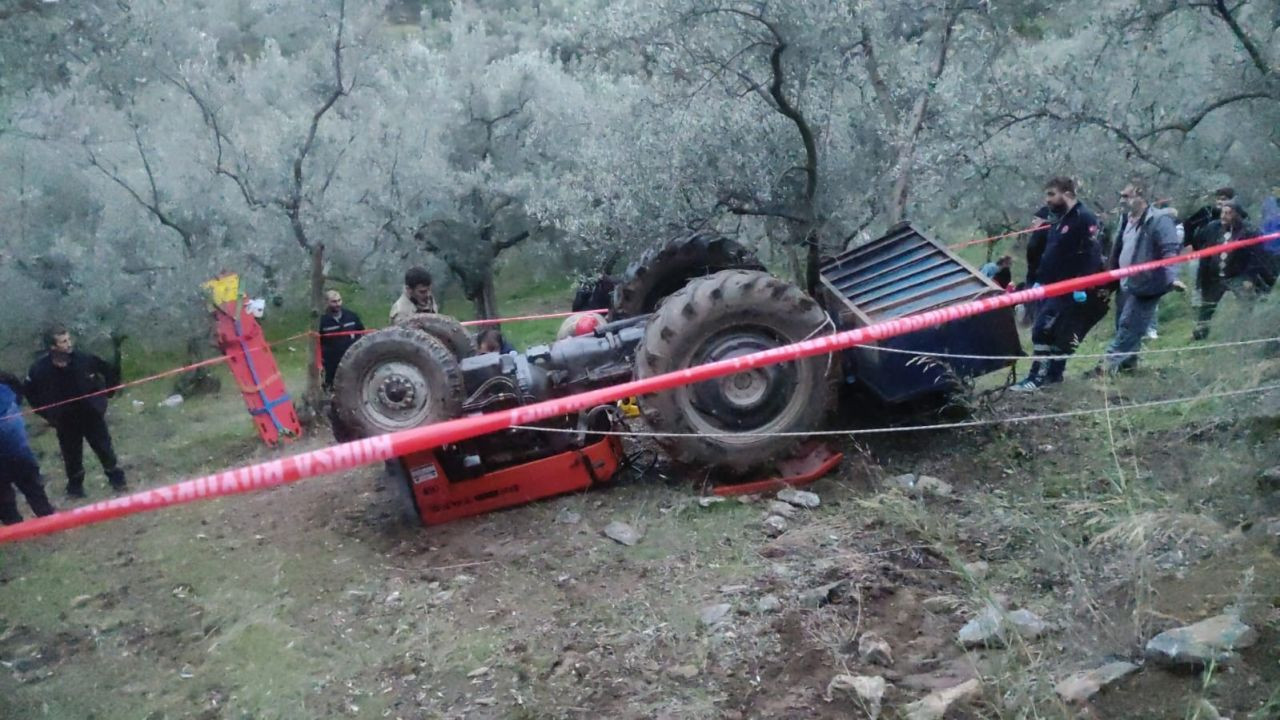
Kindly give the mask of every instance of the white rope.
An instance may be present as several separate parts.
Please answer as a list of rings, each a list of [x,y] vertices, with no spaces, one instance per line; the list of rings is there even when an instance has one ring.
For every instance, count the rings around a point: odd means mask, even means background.
[[[850,436],[955,429],[1002,424],[1012,424],[1157,407],[1280,390],[1280,383],[1260,387],[1107,407],[1058,412],[1045,414],[911,426],[801,432],[685,433],[669,433],[645,431],[586,431],[588,435],[634,437],[791,437]],[[576,434],[584,432],[576,429],[514,425],[509,429],[555,433]]]
[[[995,355],[975,355],[942,353],[894,348],[865,344],[854,347],[882,352],[902,354],[942,359],[987,360],[1017,361],[1022,360],[1091,359],[1102,359],[1116,355],[1130,353],[1113,353],[1003,356]],[[1250,340],[1182,346],[1166,348],[1138,349],[1132,353],[1141,355],[1174,353],[1207,350],[1279,342],[1280,337],[1270,337]]]

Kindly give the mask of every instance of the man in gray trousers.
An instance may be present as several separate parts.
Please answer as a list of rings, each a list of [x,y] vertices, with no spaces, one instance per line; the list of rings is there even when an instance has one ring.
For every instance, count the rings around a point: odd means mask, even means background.
[[[1136,368],[1141,343],[1157,310],[1160,297],[1172,289],[1177,278],[1177,267],[1170,266],[1141,273],[1122,279],[1116,301],[1116,333],[1106,350],[1107,358],[1091,371],[1090,375],[1098,376],[1105,372],[1113,373]],[[1147,188],[1140,181],[1129,182],[1121,194],[1121,203],[1128,211],[1117,232],[1108,264],[1110,268],[1123,268],[1142,263],[1173,257],[1179,254],[1181,245],[1173,218],[1149,206]]]

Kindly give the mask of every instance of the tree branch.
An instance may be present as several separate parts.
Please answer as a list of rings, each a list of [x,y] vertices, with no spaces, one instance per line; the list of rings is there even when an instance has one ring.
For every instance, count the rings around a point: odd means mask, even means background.
[[[1174,131],[1186,134],[1192,131],[1214,111],[1235,103],[1255,99],[1272,99],[1269,94],[1258,92],[1245,92],[1229,96],[1209,103],[1186,119],[1163,125],[1153,128],[1137,136],[1136,140],[1145,140],[1160,134]]]
[[[1266,78],[1273,78],[1278,74],[1275,68],[1272,68],[1258,47],[1246,31],[1240,26],[1233,13],[1226,5],[1225,0],[1213,0],[1212,10],[1227,24],[1233,34],[1241,44],[1253,63]]]
[[[123,189],[141,206],[160,222],[162,226],[167,227],[178,233],[183,243],[185,255],[189,258],[193,255],[194,245],[194,234],[171,217],[160,205],[157,198],[154,202],[148,202],[126,181],[113,169],[108,169],[86,143],[84,147],[90,164],[98,170],[107,178]],[[145,158],[145,154],[139,144],[138,150]]]

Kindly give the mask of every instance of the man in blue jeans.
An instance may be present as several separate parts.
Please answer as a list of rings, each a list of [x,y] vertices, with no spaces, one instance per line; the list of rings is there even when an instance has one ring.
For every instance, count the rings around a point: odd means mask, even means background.
[[[22,492],[34,513],[38,516],[51,515],[54,511],[44,489],[38,464],[27,440],[25,425],[21,412],[19,394],[21,383],[17,378],[6,373],[0,373],[0,523],[8,525],[23,521],[18,509],[14,487]]]
[[[1127,277],[1121,280],[1116,302],[1116,332],[1106,351],[1106,359],[1091,371],[1090,375],[1099,376],[1105,372],[1113,373],[1135,369],[1142,341],[1158,308],[1159,299],[1172,289],[1177,278],[1178,267],[1166,266]],[[1122,205],[1128,210],[1118,230],[1109,261],[1109,267],[1119,269],[1143,263],[1170,258],[1180,254],[1181,244],[1173,217],[1149,206],[1145,184],[1135,181],[1128,184],[1120,195]]]
[[[1054,177],[1045,184],[1045,202],[1052,216],[1051,225],[1048,229],[1043,253],[1035,273],[1035,285],[1045,285],[1099,272],[1102,267],[1101,247],[1098,241],[1100,226],[1098,218],[1076,198],[1076,185],[1069,177]],[[1031,334],[1034,351],[1033,363],[1026,379],[1010,387],[1015,392],[1033,392],[1047,385],[1062,382],[1066,364],[1065,356],[1072,354],[1080,341],[1106,312],[1107,300],[1105,291],[1089,290],[1047,299],[1041,303]]]

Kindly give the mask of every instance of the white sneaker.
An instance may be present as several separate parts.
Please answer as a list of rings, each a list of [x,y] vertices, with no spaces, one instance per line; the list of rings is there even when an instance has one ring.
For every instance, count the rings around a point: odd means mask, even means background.
[[[1149,340],[1158,340],[1159,336],[1157,330],[1153,329],[1149,329],[1145,334],[1145,338]]]
[[[1008,387],[1009,391],[1021,393],[1032,393],[1040,390],[1040,385],[1029,379],[1012,385]]]

